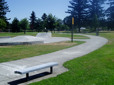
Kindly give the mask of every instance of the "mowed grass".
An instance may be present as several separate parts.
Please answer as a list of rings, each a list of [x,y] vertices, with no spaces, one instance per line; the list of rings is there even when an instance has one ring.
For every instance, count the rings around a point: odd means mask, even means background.
[[[7,36],[15,37],[16,36],[27,35],[36,36],[37,34],[37,32],[26,32],[26,34],[22,33],[24,32],[21,32],[17,33],[0,33],[0,37]]]
[[[72,43],[69,41],[67,42],[61,42],[48,44],[44,44],[30,45],[25,45],[9,46],[0,46],[0,63],[5,62],[16,60],[25,58],[32,57],[40,55],[49,53],[53,52],[67,48],[78,45],[83,43],[85,42],[79,42],[77,41]],[[16,36],[25,35],[22,33],[0,33],[0,36],[12,36],[12,37]],[[31,35],[34,36],[38,33],[36,32],[27,32],[26,36],[27,35]],[[69,33],[68,36],[70,36]],[[63,36],[64,38],[64,33]],[[83,37],[82,35],[81,37]]]
[[[64,63],[64,66],[69,69],[69,71],[59,75],[57,77],[51,78],[30,84],[28,85],[114,85],[114,32],[110,32],[112,33],[100,33],[100,35],[108,39],[109,41],[108,43],[99,49],[88,54],[84,56],[80,57],[77,58],[70,61]]]
[[[31,45],[24,45],[10,46],[0,46],[0,63],[5,62],[16,60],[25,58],[32,57],[40,55],[49,53],[53,52],[67,48],[78,45],[83,43],[85,42],[76,42],[78,41],[71,43],[70,41],[66,41],[66,42],[53,43],[49,44],[45,44]]]
[[[71,38],[70,34],[71,35],[70,33],[66,34],[65,33],[61,34],[57,33],[53,33],[53,37],[66,37]],[[80,35],[76,35],[76,32],[75,34],[74,32],[73,39],[91,39],[88,37]]]

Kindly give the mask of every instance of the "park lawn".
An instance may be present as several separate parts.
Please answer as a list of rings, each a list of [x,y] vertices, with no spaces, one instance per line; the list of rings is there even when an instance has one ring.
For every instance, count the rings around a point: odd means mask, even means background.
[[[109,40],[108,43],[99,49],[92,52],[84,56],[80,57],[77,58],[70,61],[65,62],[64,65],[65,67],[69,69],[70,70],[66,72],[61,74],[56,77],[47,79],[37,82],[29,84],[30,85],[114,85],[114,32],[110,33],[100,33],[100,35],[108,39]]]
[[[69,41],[64,41],[66,42],[60,42],[47,44],[43,44],[31,45],[24,45],[10,46],[0,46],[0,63],[5,62],[16,60],[25,58],[32,57],[40,55],[49,53],[64,49],[74,46],[84,43],[85,42],[81,42],[77,41],[73,42],[73,43]]]
[[[70,34],[71,35],[70,33],[65,33],[67,34],[63,33],[64,34],[60,33],[62,34],[57,33],[53,33],[53,37],[66,37],[71,38]],[[74,33],[73,38],[74,39],[89,39],[91,38],[81,35],[76,35],[76,33]]]

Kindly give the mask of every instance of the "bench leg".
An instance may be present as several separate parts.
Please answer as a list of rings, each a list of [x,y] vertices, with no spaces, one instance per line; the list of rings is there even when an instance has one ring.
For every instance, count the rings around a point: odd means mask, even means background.
[[[53,67],[50,67],[50,73],[53,73]]]
[[[28,82],[29,78],[29,73],[26,73],[26,79]]]

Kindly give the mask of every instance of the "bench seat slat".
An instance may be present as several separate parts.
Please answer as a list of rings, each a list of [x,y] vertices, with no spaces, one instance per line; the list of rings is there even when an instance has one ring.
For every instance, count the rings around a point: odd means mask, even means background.
[[[20,74],[24,74],[35,71],[46,68],[51,67],[58,65],[59,64],[55,62],[52,62],[48,63],[36,66],[30,67],[16,71],[14,72]]]

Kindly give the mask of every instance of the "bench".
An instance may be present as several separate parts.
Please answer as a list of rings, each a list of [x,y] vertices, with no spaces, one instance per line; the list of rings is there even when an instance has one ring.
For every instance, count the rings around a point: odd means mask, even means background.
[[[47,63],[35,66],[22,69],[15,71],[13,72],[17,74],[22,74],[20,75],[25,74],[26,74],[26,79],[29,80],[29,73],[35,71],[39,70],[50,67],[50,73],[53,73],[53,66],[55,66],[59,64],[55,62],[49,62],[51,63]]]

